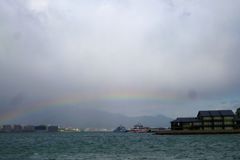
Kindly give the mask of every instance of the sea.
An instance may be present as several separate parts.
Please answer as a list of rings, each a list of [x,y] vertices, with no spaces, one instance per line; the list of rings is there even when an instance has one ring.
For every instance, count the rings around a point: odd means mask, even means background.
[[[240,134],[230,135],[154,135],[150,133],[121,133],[99,132],[82,132],[78,133],[0,133],[0,160],[240,160]]]

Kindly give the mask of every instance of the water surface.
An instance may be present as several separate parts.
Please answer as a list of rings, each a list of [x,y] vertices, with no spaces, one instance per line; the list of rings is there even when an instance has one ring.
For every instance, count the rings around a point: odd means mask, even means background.
[[[97,159],[102,160],[147,160],[145,159],[155,160],[159,159],[166,160],[187,160],[185,159],[194,160],[204,160],[208,159],[213,160],[217,159],[236,160],[240,160],[240,135],[191,135],[166,136],[147,134],[119,133],[85,133],[80,133],[0,133],[0,159],[8,160],[86,160],[93,160]]]

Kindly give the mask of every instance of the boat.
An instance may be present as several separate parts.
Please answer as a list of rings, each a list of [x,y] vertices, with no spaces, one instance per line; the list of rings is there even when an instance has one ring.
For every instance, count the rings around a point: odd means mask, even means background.
[[[127,129],[123,126],[122,125],[118,126],[115,130],[114,128],[113,132],[127,132]]]
[[[150,131],[150,128],[148,127],[144,127],[141,123],[137,123],[139,124],[134,125],[134,127],[129,130],[129,132],[138,133],[146,133]]]

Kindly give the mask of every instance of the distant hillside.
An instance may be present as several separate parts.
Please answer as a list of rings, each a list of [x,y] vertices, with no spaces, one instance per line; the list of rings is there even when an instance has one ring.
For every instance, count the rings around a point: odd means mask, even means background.
[[[62,108],[50,108],[46,110],[40,112],[29,114],[17,119],[16,119],[7,123],[28,124],[57,124],[63,126],[69,126],[83,128],[105,128],[112,129],[116,127],[121,124],[128,128],[132,127],[135,124],[139,122],[145,126],[154,127],[166,127],[170,126],[171,119],[167,117],[162,115],[154,116],[148,116],[130,117],[123,115],[119,114],[115,114],[100,110],[90,109],[83,109],[75,107],[66,107]]]

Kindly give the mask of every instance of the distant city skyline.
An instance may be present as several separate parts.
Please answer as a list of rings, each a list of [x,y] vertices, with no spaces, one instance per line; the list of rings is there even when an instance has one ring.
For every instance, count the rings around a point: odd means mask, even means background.
[[[155,116],[160,114],[173,118],[180,116],[192,116],[199,110],[229,109],[235,111],[240,105],[240,66],[239,62],[240,56],[239,52],[240,48],[239,42],[240,36],[240,1],[214,0],[210,1],[204,0],[188,1],[182,0],[131,0],[127,1],[99,0],[84,1],[80,0],[24,0],[18,1],[0,0],[0,123],[28,116],[30,121],[35,118],[28,115],[39,113],[47,116],[50,110],[62,115],[70,108],[85,108],[130,116],[141,116],[148,115]]]

